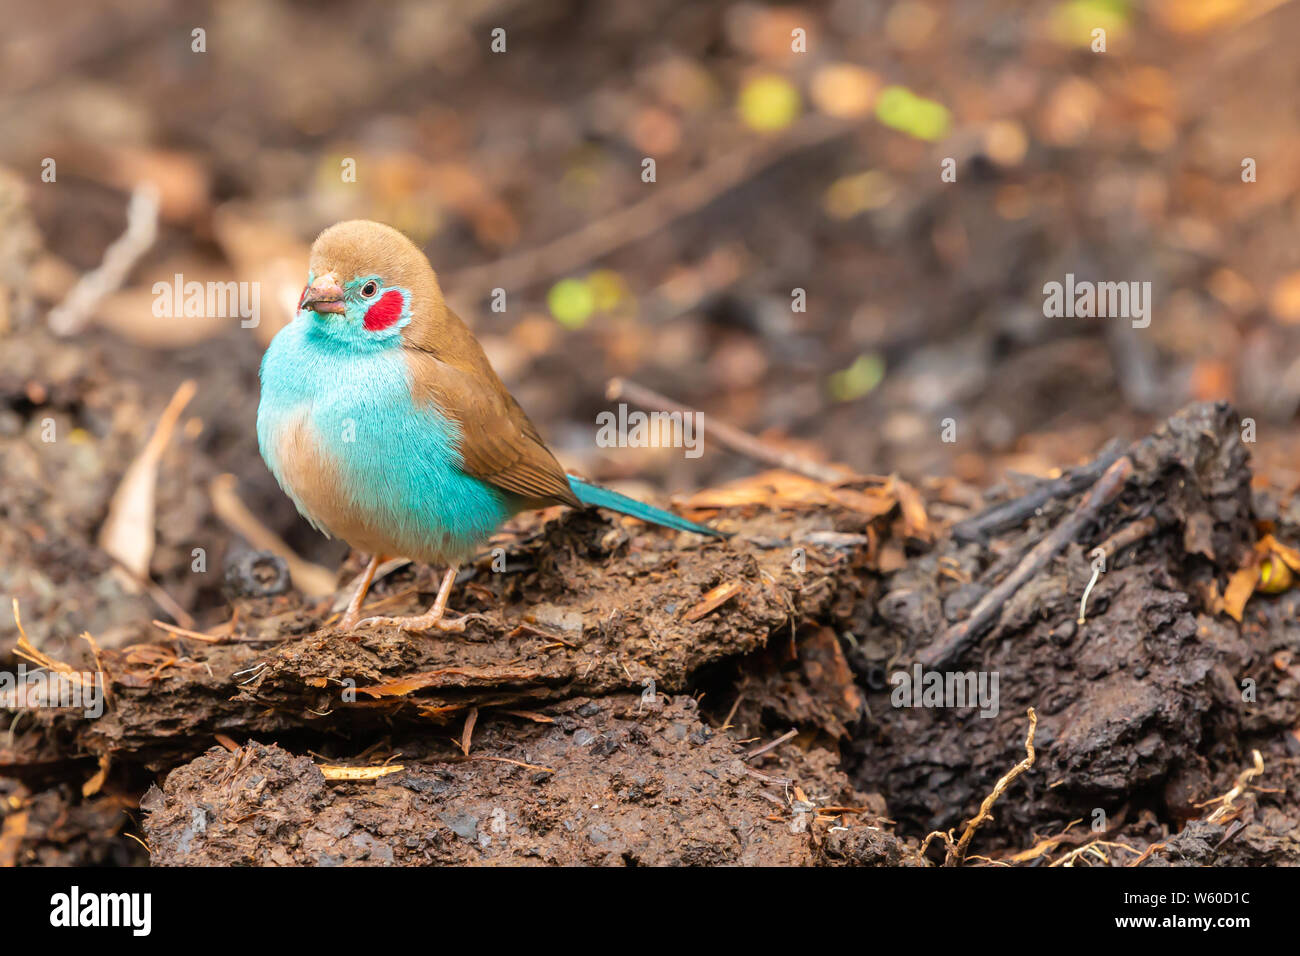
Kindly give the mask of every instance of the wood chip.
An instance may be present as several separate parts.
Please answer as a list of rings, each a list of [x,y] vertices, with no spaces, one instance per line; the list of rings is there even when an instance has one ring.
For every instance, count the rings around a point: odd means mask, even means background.
[[[477,707],[472,707],[466,717],[460,742],[460,748],[465,756],[469,755],[471,747],[473,730],[477,720],[479,712]]]
[[[369,767],[353,767],[324,764],[317,764],[325,779],[333,781],[365,781],[374,780],[387,775],[403,771],[405,765],[388,765]]]
[[[688,622],[694,622],[701,619],[718,608],[741,592],[744,583],[738,579],[721,584],[715,587],[705,594],[702,600],[688,611],[684,616],[684,620]]]

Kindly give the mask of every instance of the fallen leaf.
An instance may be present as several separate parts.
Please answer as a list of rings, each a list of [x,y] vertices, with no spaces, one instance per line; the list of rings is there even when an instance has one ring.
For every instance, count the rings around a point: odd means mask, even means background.
[[[1245,605],[1253,593],[1259,580],[1259,557],[1253,553],[1250,560],[1232,575],[1225,590],[1223,600],[1223,610],[1239,623],[1242,619]]]
[[[889,489],[897,496],[904,522],[904,532],[906,536],[928,541],[930,534],[927,515],[923,499],[914,487],[902,480],[892,480]]]
[[[1277,541],[1272,534],[1265,534],[1256,546],[1256,551],[1260,553],[1275,553],[1293,572],[1300,572],[1300,550],[1286,546]]]
[[[180,415],[198,389],[194,380],[186,380],[178,388],[165,408],[153,433],[144,449],[128,468],[111,500],[108,515],[98,537],[99,547],[116,560],[130,574],[124,583],[132,593],[139,593],[141,580],[147,578],[155,543],[155,494],[158,466],[164,450],[170,439]]]

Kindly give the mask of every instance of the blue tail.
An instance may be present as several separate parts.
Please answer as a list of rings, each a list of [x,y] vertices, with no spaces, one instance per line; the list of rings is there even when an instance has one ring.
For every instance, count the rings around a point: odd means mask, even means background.
[[[572,476],[568,476],[570,486],[574,493],[583,504],[603,508],[634,517],[640,520],[672,529],[723,538],[730,536],[726,533],[695,523],[668,512],[604,488],[587,483]]]

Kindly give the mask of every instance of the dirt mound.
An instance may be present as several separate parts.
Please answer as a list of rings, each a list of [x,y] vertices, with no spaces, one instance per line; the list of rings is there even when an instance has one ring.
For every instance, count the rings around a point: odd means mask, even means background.
[[[457,609],[484,614],[456,638],[335,629],[339,594],[307,601],[277,572],[232,599],[232,618],[205,632],[167,627],[154,642],[85,650],[109,680],[109,709],[98,721],[44,707],[11,726],[0,769],[22,782],[6,824],[7,852],[26,860],[47,856],[52,806],[80,814],[84,828],[67,852],[76,860],[102,857],[104,808],[139,802],[153,863],[715,863],[912,865],[992,856],[1015,863],[1156,863],[1296,862],[1292,728],[1300,719],[1289,637],[1297,597],[1250,597],[1264,560],[1300,560],[1279,541],[1300,537],[1294,514],[1265,493],[1255,498],[1235,412],[1223,404],[1192,406],[1145,439],[1056,480],[1002,495],[954,525],[933,524],[917,492],[891,478],[827,485],[774,472],[694,497],[687,510],[736,533],[728,542],[702,541],[588,513],[539,514],[512,527],[461,579]],[[397,611],[428,602],[435,571],[397,566],[376,585],[371,606]],[[972,840],[959,835],[990,793],[998,797]],[[59,782],[81,775],[84,798]],[[1026,711],[1037,720],[1027,759]]]

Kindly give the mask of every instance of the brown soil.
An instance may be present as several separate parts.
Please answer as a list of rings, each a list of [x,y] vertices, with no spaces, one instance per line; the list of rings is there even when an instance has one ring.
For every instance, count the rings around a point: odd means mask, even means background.
[[[344,633],[330,627],[330,601],[312,606],[296,592],[234,600],[238,627],[206,641],[182,637],[99,652],[113,692],[109,713],[98,721],[41,709],[17,726],[0,768],[23,782],[16,797],[29,817],[13,851],[30,861],[50,855],[49,804],[62,805],[80,827],[64,851],[76,860],[105,854],[104,813],[140,798],[142,835],[156,863],[920,863],[942,859],[942,837],[920,851],[930,831],[958,829],[1024,753],[1027,707],[1037,711],[1036,764],[1009,787],[976,837],[974,856],[1059,861],[1087,845],[1116,863],[1297,863],[1291,728],[1300,720],[1283,624],[1295,600],[1254,597],[1242,626],[1213,608],[1216,594],[1248,556],[1267,502],[1254,502],[1236,415],[1222,404],[1192,407],[1125,452],[1129,475],[1110,504],[1030,577],[962,651],[934,666],[998,674],[1001,692],[995,717],[980,717],[975,707],[894,707],[888,678],[932,656],[938,634],[968,618],[982,596],[1078,507],[1087,493],[1046,500],[1027,521],[976,543],[908,523],[894,482],[833,489],[860,509],[791,501],[789,482],[774,475],[731,489],[760,503],[707,512],[735,537],[708,543],[582,513],[535,517],[501,538],[506,570],[492,573],[490,554],[459,590],[464,610],[485,614],[461,636],[417,637],[389,629]],[[371,600],[414,611],[437,585],[431,570],[405,566],[380,581]],[[1075,623],[1095,544],[1146,518],[1148,532],[1115,554],[1089,595],[1086,624]],[[99,768],[106,796],[79,802],[61,781]],[[1231,791],[1258,748],[1264,769],[1222,808],[1212,800]],[[369,768],[367,780],[327,779],[321,767]],[[1267,516],[1281,537],[1300,529],[1275,510]]]

